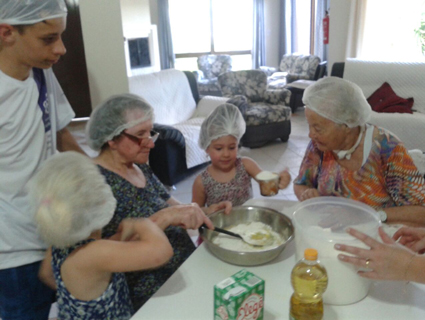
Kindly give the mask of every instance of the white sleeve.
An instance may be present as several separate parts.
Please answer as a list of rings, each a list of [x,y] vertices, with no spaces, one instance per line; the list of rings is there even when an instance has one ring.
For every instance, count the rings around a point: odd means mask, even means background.
[[[58,81],[51,68],[43,71],[46,77],[46,81],[49,98],[49,103],[51,116],[52,128],[53,132],[57,132],[66,127],[75,116],[75,112],[74,112],[65,95]]]

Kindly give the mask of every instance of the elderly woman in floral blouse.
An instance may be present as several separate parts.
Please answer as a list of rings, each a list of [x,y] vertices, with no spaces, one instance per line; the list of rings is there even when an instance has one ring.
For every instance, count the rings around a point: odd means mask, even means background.
[[[391,133],[382,128],[367,124],[371,109],[359,87],[353,83],[339,78],[329,77],[320,80],[306,89],[303,99],[311,141],[307,148],[298,176],[294,182],[294,191],[300,201],[319,196],[338,196],[360,201],[379,211],[382,222],[397,223],[418,226],[425,226],[425,192],[424,177],[418,170],[401,141]]]
[[[91,148],[100,151],[99,155],[94,160],[110,186],[117,201],[117,205],[113,218],[103,230],[102,237],[109,237],[116,233],[120,222],[126,218],[146,217],[152,220],[164,230],[174,250],[174,257],[165,265],[155,270],[126,273],[126,277],[135,311],[141,307],[177,269],[189,256],[196,249],[185,229],[196,229],[204,223],[209,227],[213,229],[212,223],[197,204],[183,205],[170,195],[152,171],[148,164],[149,152],[153,147],[158,134],[152,131],[153,125],[153,108],[139,97],[131,94],[123,94],[109,98],[94,110],[87,125],[86,132],[87,141]],[[225,208],[227,214],[231,209],[231,202],[223,202],[204,209],[205,213],[209,213]]]

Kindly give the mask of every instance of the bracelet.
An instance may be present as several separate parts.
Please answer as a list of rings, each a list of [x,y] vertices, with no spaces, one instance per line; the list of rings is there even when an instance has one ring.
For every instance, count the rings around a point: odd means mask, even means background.
[[[407,274],[411,264],[413,261],[413,260],[417,255],[415,252],[410,258],[410,259],[406,267],[404,275],[404,279],[407,279]],[[411,281],[405,280],[407,281],[406,285],[407,284]]]

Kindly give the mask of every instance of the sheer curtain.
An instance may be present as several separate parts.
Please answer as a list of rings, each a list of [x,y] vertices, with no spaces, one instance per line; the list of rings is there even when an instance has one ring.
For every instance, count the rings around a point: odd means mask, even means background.
[[[175,62],[175,57],[173,49],[172,38],[170,24],[169,11],[168,0],[158,0],[158,30],[159,46],[161,65],[161,69],[167,69],[174,68]]]
[[[261,66],[265,66],[265,37],[264,14],[264,0],[253,0],[253,36],[252,59],[252,68],[257,69]]]
[[[296,16],[295,12],[296,6],[295,0],[280,0],[281,14],[280,24],[279,47],[279,62],[283,55],[289,53],[293,53],[295,46]]]
[[[352,0],[351,3],[349,22],[348,32],[346,46],[346,58],[355,58],[361,55],[364,30],[366,14],[367,0]]]

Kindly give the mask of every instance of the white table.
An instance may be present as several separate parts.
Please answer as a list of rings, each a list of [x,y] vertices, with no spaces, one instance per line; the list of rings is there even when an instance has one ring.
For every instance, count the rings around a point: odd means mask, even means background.
[[[144,306],[133,316],[130,320],[152,319],[157,320],[209,320],[213,319],[213,290],[215,284],[232,275],[244,267],[229,264],[218,259],[202,244]],[[373,283],[370,291],[367,297],[361,301],[351,305],[341,306],[325,305],[325,320],[342,319],[351,319],[355,320],[364,319],[370,320],[379,319],[425,319],[425,285],[411,283],[383,281]],[[290,282],[290,274],[295,262],[295,251],[293,240],[276,259],[265,265],[245,268],[265,280],[265,292],[264,319],[271,320],[288,319],[289,311],[289,302],[293,291]],[[246,204],[269,207],[288,214],[288,208],[296,202],[271,199],[252,199]]]

